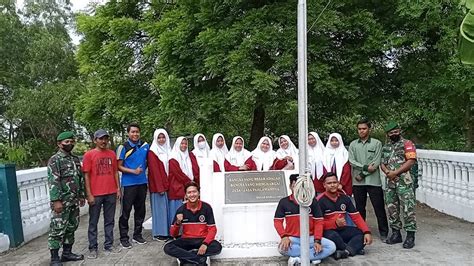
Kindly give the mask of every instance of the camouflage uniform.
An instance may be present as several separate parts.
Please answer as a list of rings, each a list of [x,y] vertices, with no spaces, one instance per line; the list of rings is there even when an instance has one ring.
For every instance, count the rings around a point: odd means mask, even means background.
[[[63,243],[72,245],[74,242],[74,234],[79,224],[79,201],[85,199],[85,195],[84,178],[82,174],[80,161],[78,157],[74,155],[66,153],[60,150],[48,160],[48,179],[50,191],[50,198],[52,211],[51,216],[50,230],[48,240],[49,249],[59,249]],[[53,201],[62,201],[63,209],[61,213],[56,213],[53,208]]]
[[[390,181],[387,177],[387,186],[385,194],[385,201],[387,206],[390,226],[393,229],[398,230],[402,229],[401,214],[403,212],[404,228],[407,231],[416,231],[417,227],[416,226],[415,207],[416,201],[413,187],[414,185],[410,170],[398,176],[397,180]],[[416,150],[414,145],[411,141],[401,138],[400,140],[394,143],[389,141],[382,149],[382,163],[391,171],[395,170],[401,167],[406,160],[411,159],[416,159]]]

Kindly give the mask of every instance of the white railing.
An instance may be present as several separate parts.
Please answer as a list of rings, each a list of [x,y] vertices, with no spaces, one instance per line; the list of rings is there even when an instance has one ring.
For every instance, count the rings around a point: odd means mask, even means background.
[[[24,237],[25,242],[37,237],[47,232],[49,228],[50,209],[49,194],[47,175],[47,167],[38,168],[16,171],[20,202],[20,208],[21,212]]]
[[[47,175],[47,167],[38,168],[16,171],[20,202],[20,206],[24,238],[25,242],[29,241],[48,232],[49,228],[51,211],[50,206],[48,182]],[[87,213],[88,209],[86,206],[81,209],[81,215]]]
[[[474,222],[474,153],[431,150],[417,150],[419,169],[419,187],[416,193],[417,200],[430,206],[444,213],[472,222]]]

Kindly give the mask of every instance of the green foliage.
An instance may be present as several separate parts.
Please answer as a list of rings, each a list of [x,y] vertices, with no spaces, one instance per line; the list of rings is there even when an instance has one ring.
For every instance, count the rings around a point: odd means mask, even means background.
[[[208,137],[219,131],[230,140],[233,135],[242,135],[251,147],[262,134],[274,137],[285,134],[297,140],[297,83],[296,2],[285,0],[252,0],[217,1],[205,0],[159,1],[112,1],[94,7],[90,14],[71,14],[69,1],[48,2],[31,0],[19,14],[11,4],[1,4],[0,29],[0,120],[4,128],[0,137],[6,144],[1,147],[1,159],[15,158],[20,164],[43,164],[55,148],[54,136],[62,130],[75,129],[89,134],[99,128],[104,128],[117,137],[125,136],[124,127],[131,122],[141,123],[143,138],[150,139],[155,128],[164,127],[174,136],[203,132]],[[318,131],[323,139],[332,132],[340,132],[347,143],[356,138],[355,123],[361,116],[374,120],[376,137],[384,141],[383,125],[389,120],[396,120],[402,125],[406,136],[427,147],[454,150],[471,150],[474,139],[474,73],[472,67],[460,64],[457,41],[460,23],[471,1],[389,1],[373,0],[325,1],[308,1],[308,101],[309,129]],[[75,24],[83,38],[77,51],[71,41],[67,28]],[[83,152],[88,146],[83,142],[77,150]]]

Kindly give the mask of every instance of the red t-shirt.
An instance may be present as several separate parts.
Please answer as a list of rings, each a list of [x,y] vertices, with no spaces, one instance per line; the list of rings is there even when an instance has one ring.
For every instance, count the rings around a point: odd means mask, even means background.
[[[89,173],[90,183],[91,192],[93,196],[98,196],[112,194],[117,192],[118,187],[115,180],[115,174],[118,169],[116,157],[115,152],[111,150],[103,150],[92,149],[85,153],[83,159],[83,166],[82,168],[85,173]]]

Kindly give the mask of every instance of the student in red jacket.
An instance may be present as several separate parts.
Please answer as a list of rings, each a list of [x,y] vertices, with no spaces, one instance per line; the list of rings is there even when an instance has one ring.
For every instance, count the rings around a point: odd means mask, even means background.
[[[344,145],[342,137],[339,133],[332,133],[329,137],[326,146],[323,163],[324,163],[325,173],[330,172],[335,173],[337,177],[340,184],[339,189],[343,190],[348,196],[352,196],[352,185],[351,166],[349,160],[349,154],[347,150]],[[317,191],[320,192],[325,192],[323,191]]]
[[[212,142],[212,148],[209,154],[209,159],[210,157],[213,161],[213,171],[216,172],[225,172],[225,162],[224,164],[226,154],[228,153],[228,149],[225,142],[224,136],[220,133],[217,133],[213,135]]]
[[[215,238],[217,231],[211,206],[199,199],[200,195],[199,186],[196,182],[189,182],[184,189],[186,196],[187,202],[178,209],[170,230],[172,237],[178,237],[181,229],[182,235],[177,239],[168,243],[164,247],[164,251],[167,255],[175,257],[179,259],[181,264],[191,263],[192,264],[206,265],[207,257],[219,254],[222,249],[221,245]]]
[[[243,171],[256,170],[256,166],[254,161],[251,159],[252,155],[244,146],[244,141],[242,137],[236,135],[233,139],[230,151],[226,154],[224,164],[226,172],[233,171]]]
[[[158,129],[154,131],[153,141],[147,156],[148,166],[148,177],[152,215],[152,235],[154,240],[163,241],[167,240],[169,236],[169,228],[171,224],[171,220],[169,220],[168,199],[167,193],[169,188],[168,176],[169,170],[169,156],[171,152],[170,142],[168,134],[165,129]]]
[[[289,196],[281,199],[275,212],[274,221],[274,226],[281,239],[279,246],[279,251],[282,255],[289,256],[288,265],[293,265],[300,261],[300,224],[299,205],[296,201],[294,195],[294,188],[299,174],[292,174],[290,177],[290,188],[293,193]],[[336,248],[335,244],[331,241],[323,237],[323,217],[320,208],[316,199],[313,199],[313,202],[310,207],[309,220],[310,248],[309,254],[310,256],[310,261],[314,264],[320,263],[321,260],[329,256],[335,252]]]
[[[276,159],[273,166],[273,170],[293,170],[298,171],[299,157],[299,151],[291,140],[287,135],[282,135],[279,139],[279,148],[276,153]]]
[[[256,148],[252,151],[252,159],[255,163],[257,172],[258,171],[265,171],[274,170],[273,166],[275,162],[276,157],[276,153],[273,149],[272,141],[269,137],[263,136],[259,141]]]
[[[326,192],[318,196],[318,200],[321,210],[324,215],[324,237],[333,241],[336,245],[337,249],[334,256],[336,260],[350,256],[354,256],[358,254],[363,254],[363,249],[365,245],[370,245],[372,241],[371,233],[367,225],[351,201],[350,197],[340,192],[338,188],[340,184],[335,173],[329,172],[323,177]],[[347,213],[357,227],[348,226],[345,217]]]
[[[325,150],[325,147],[319,136],[316,132],[309,132],[308,137],[308,144],[307,148],[308,160],[308,165],[310,169],[312,178],[313,178],[313,182],[316,192],[321,193],[325,191],[321,178],[324,174],[324,166],[323,162]]]
[[[199,167],[196,158],[192,152],[188,152],[188,140],[184,137],[178,137],[174,145],[170,156],[169,165],[169,188],[168,192],[170,221],[172,221],[178,208],[182,205],[185,194],[184,189],[185,185],[191,181],[193,181],[199,184]]]

